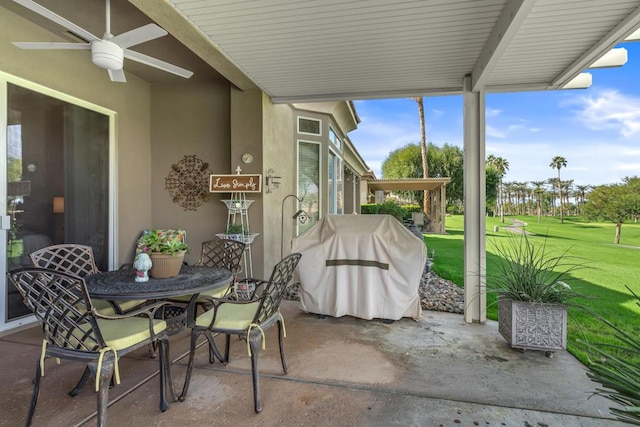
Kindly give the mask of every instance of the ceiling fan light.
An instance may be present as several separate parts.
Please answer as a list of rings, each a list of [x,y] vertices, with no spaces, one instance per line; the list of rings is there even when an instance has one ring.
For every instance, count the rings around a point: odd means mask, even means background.
[[[107,40],[91,41],[91,50],[92,60],[95,65],[104,69],[111,70],[117,70],[122,69],[123,66],[124,52],[122,48],[116,44]]]

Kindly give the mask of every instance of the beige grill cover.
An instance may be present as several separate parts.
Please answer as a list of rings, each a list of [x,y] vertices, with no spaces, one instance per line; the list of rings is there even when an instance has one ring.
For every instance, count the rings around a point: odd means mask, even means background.
[[[308,312],[338,317],[348,315],[366,319],[376,318],[397,320],[403,317],[411,317],[417,320],[423,318],[418,290],[427,257],[425,244],[391,215],[328,215],[303,234],[294,239],[292,250],[303,254],[298,269],[301,284],[300,297],[302,309]]]

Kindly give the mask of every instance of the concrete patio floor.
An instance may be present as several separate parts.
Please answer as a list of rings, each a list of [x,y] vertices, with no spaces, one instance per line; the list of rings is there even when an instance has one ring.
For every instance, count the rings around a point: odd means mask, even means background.
[[[143,349],[120,360],[122,383],[110,390],[109,424],[113,426],[205,425],[222,426],[612,426],[624,425],[613,420],[608,409],[613,403],[591,393],[597,385],[587,378],[585,368],[567,351],[556,352],[553,358],[546,358],[543,352],[512,350],[498,333],[496,321],[474,326],[464,323],[462,315],[425,311],[423,320],[402,319],[391,324],[348,317],[324,318],[302,312],[296,302],[284,301],[281,309],[286,320],[287,338],[285,342],[290,372],[284,376],[279,359],[276,327],[266,331],[266,347],[260,358],[263,413],[254,413],[249,359],[243,341],[232,341],[231,362],[227,365],[209,364],[206,347],[199,348],[189,394],[185,402],[174,402],[165,413],[159,412],[157,362]],[[39,328],[31,328],[0,338],[0,379],[6,390],[0,404],[0,426],[22,425],[27,414],[36,362],[42,345]],[[84,368],[68,361],[58,365],[50,360],[47,365],[33,426],[95,425],[96,396],[89,386],[75,398],[67,396]],[[186,368],[189,335],[186,331],[172,337],[173,374],[177,387],[181,388]]]

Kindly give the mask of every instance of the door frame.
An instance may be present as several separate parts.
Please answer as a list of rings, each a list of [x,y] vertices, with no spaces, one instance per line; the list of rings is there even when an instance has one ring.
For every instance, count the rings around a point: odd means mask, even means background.
[[[74,105],[100,113],[109,117],[109,164],[108,173],[109,193],[108,216],[108,267],[113,270],[117,254],[118,243],[117,238],[117,163],[116,140],[116,112],[114,111],[50,88],[4,72],[0,71],[0,178],[0,200],[4,200],[0,205],[0,242],[7,242],[7,234],[10,224],[7,208],[7,180],[7,120],[8,84],[13,84]],[[0,332],[6,331],[35,322],[35,317],[31,315],[10,320],[7,320],[7,269],[7,247],[4,243],[0,245]]]

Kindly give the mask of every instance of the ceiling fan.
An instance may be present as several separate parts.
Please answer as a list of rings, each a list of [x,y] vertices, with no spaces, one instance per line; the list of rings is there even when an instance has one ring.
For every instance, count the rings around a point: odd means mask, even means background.
[[[193,72],[150,56],[130,50],[131,47],[169,34],[156,24],[148,24],[115,36],[110,33],[110,0],[106,0],[106,27],[104,35],[100,38],[35,2],[31,0],[13,0],[17,3],[46,18],[64,27],[72,33],[85,40],[86,43],[40,42],[14,42],[13,44],[23,49],[71,49],[90,50],[92,62],[99,67],[107,70],[112,81],[119,82],[126,82],[123,64],[125,58],[186,78],[192,77]]]

